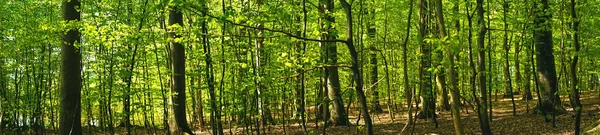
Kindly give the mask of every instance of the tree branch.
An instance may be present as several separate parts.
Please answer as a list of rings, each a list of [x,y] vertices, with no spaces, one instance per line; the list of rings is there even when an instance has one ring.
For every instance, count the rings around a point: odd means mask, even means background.
[[[296,39],[308,41],[323,42],[339,42],[344,43],[348,41],[344,40],[340,40],[338,39],[330,40],[323,40],[317,39],[305,38],[301,36],[290,33],[280,30],[271,29],[264,27],[257,27],[244,24],[236,23],[230,20],[229,20],[222,18],[217,17],[209,14],[208,14],[205,16],[212,18],[229,23],[233,25],[238,26],[249,28],[257,30],[264,30],[272,32],[277,33],[283,34]],[[193,5],[187,5],[189,6],[185,6],[184,8],[197,15],[202,15],[202,14],[195,10],[199,8],[197,7],[193,7]]]
[[[343,67],[350,68],[351,66],[352,65],[347,65],[343,64],[341,65],[323,65],[317,66],[310,68],[301,70],[303,71],[299,73],[298,73],[288,76],[282,76],[278,78],[283,79],[294,77],[296,77],[308,71],[319,69],[333,67]]]

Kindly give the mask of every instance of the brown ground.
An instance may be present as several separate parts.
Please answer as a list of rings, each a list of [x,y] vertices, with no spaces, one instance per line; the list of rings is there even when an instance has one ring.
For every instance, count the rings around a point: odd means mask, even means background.
[[[566,96],[561,97],[569,114],[561,115],[556,117],[556,126],[552,127],[552,122],[545,122],[542,116],[537,116],[532,112],[537,100],[534,94],[534,99],[528,102],[529,106],[529,113],[527,113],[527,105],[525,101],[521,100],[520,96],[515,95],[515,99],[517,115],[513,117],[512,110],[512,104],[510,98],[502,98],[500,93],[498,101],[494,101],[493,108],[493,120],[491,123],[492,133],[500,135],[510,134],[523,135],[548,134],[561,135],[567,135],[574,134],[575,113],[569,104],[568,97]],[[401,132],[405,125],[407,116],[405,111],[401,113],[396,113],[394,122],[392,122],[387,111],[387,106],[383,105],[385,112],[374,116],[373,115],[374,131],[376,135],[382,135],[411,134],[412,125],[409,125],[404,132]],[[427,120],[419,119],[414,127],[414,134],[420,135],[425,134],[440,134],[445,135],[450,134],[454,134],[454,127],[450,112],[438,112],[438,127],[437,129],[431,119]],[[593,92],[582,96],[582,103],[584,107],[582,114],[582,122],[581,124],[582,130],[589,126],[600,119],[600,99],[597,92]],[[469,106],[469,114],[463,109],[461,112],[462,123],[466,134],[480,134],[480,129],[477,115]],[[326,133],[343,135],[352,134],[363,134],[366,128],[355,126],[357,112],[350,113],[351,123],[355,124],[352,126],[332,127],[328,127]],[[284,133],[281,125],[271,126],[267,134],[287,134],[298,135],[302,134],[302,127],[298,124],[291,124],[286,129],[286,133]],[[314,121],[307,123],[308,132],[315,134],[322,134],[323,130],[320,124],[319,129],[315,129]],[[236,134],[240,134],[244,131],[240,128],[234,130],[230,133]],[[208,132],[202,132],[199,134],[211,134]],[[228,128],[224,133],[229,134]],[[361,125],[365,124],[361,120]]]
[[[512,105],[510,99],[499,97],[498,101],[494,101],[493,108],[493,120],[491,123],[492,132],[499,135],[510,134],[516,134],[531,135],[538,134],[563,135],[574,134],[575,113],[569,105],[568,96],[561,97],[569,114],[556,116],[556,126],[552,127],[552,122],[545,122],[543,118],[532,113],[537,100],[534,94],[534,99],[528,102],[529,108],[529,113],[527,113],[526,101],[522,101],[520,96],[515,96],[517,112],[516,116],[512,116]],[[382,105],[385,112],[376,115],[372,113],[375,135],[410,134],[413,126],[409,125],[404,132],[401,132],[406,122],[407,115],[405,110],[399,113],[395,113],[395,117],[393,123],[389,116],[386,105]],[[431,119],[427,120],[419,119],[415,125],[413,134],[421,135],[422,134],[454,134],[454,127],[450,112],[438,112],[438,126],[437,129]],[[592,93],[582,95],[582,101],[583,107],[581,128],[584,129],[600,119],[600,99],[597,92],[590,92]],[[330,127],[326,129],[326,134],[337,134],[341,135],[354,134],[363,134],[366,129],[362,126],[356,126],[357,109],[353,109],[349,115],[353,126]],[[480,130],[476,113],[469,106],[468,115],[464,109],[461,112],[462,123],[466,134],[480,134]],[[286,134],[299,135],[303,133],[300,124],[295,123],[291,123],[286,125],[285,133],[282,124],[269,126],[268,125],[266,133],[280,135]],[[307,129],[310,134],[323,134],[322,121],[316,130],[314,121],[307,121]],[[141,128],[137,128],[134,133],[137,134],[164,134],[164,132],[159,130],[154,131]],[[244,132],[243,128],[238,128],[234,129],[225,129],[224,134],[241,134]],[[198,130],[195,134],[206,135],[212,134],[208,131],[202,132]],[[123,129],[118,129],[117,134],[121,135],[124,134]],[[0,134],[16,134],[5,130]],[[108,134],[110,133],[95,132],[91,134]],[[47,131],[46,134],[56,134],[52,131]],[[224,128],[229,128],[228,124],[223,124]],[[310,117],[315,117],[313,112]],[[364,125],[362,119],[360,125]],[[89,134],[86,130],[83,134]]]

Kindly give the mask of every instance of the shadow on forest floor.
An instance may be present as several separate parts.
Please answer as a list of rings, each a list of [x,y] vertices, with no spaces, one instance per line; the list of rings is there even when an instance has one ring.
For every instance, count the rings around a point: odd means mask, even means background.
[[[535,95],[533,100],[526,102],[522,100],[520,95],[515,95],[515,101],[517,113],[513,117],[512,108],[512,104],[510,98],[502,98],[500,94],[497,101],[494,96],[493,113],[493,120],[490,125],[494,134],[520,134],[524,135],[545,134],[565,135],[574,134],[575,113],[569,104],[568,96],[560,96],[568,113],[564,115],[556,116],[556,126],[552,127],[552,122],[545,122],[543,116],[535,116],[533,109],[537,102]],[[394,122],[391,121],[386,105],[381,105],[386,109],[384,113],[380,113],[376,115],[372,114],[374,126],[374,131],[376,135],[411,134],[412,125],[410,125],[401,133],[402,129],[405,125],[407,117],[405,110],[395,114]],[[451,115],[449,111],[438,111],[438,129],[430,118],[429,120],[418,119],[415,125],[413,134],[421,135],[424,134],[454,134],[454,127]],[[581,129],[583,130],[594,122],[600,119],[600,100],[596,91],[589,94],[583,94],[581,99],[583,105]],[[366,129],[362,126],[356,126],[357,109],[352,109],[355,111],[350,113],[350,119],[352,126],[329,127],[325,130],[327,134],[338,134],[342,135],[353,134],[363,134]],[[468,115],[464,109],[461,112],[462,124],[466,134],[480,134],[479,120],[476,113],[469,106]],[[302,127],[298,124],[293,124],[287,126],[286,134],[297,135],[302,134]],[[323,134],[322,122],[316,130],[314,121],[307,123],[307,130],[313,134]],[[283,130],[281,125],[270,126],[271,131],[267,131],[268,134],[284,134]],[[229,134],[230,129],[226,129],[224,134]],[[239,134],[242,132],[237,132],[233,129],[233,134]],[[200,134],[210,134],[207,131]],[[527,113],[527,106],[529,106],[529,113]],[[365,124],[361,120],[361,125]]]
[[[525,135],[542,134],[552,134],[561,135],[574,134],[575,113],[569,104],[568,96],[560,96],[569,114],[556,116],[556,127],[552,127],[552,122],[545,122],[542,116],[536,116],[532,108],[536,105],[537,100],[534,94],[534,99],[527,102],[521,99],[521,95],[515,95],[515,100],[517,112],[516,116],[513,116],[512,109],[512,104],[510,98],[506,98],[498,97],[498,100],[493,102],[493,120],[491,123],[491,129],[494,134],[521,134]],[[390,117],[386,105],[382,105],[384,109],[383,113],[376,114],[371,114],[373,118],[374,131],[376,135],[410,134],[414,125],[410,125],[401,133],[403,126],[404,128],[407,118],[405,107],[401,109],[400,113],[395,113],[395,117],[393,123]],[[420,135],[425,134],[454,134],[454,125],[449,111],[438,111],[438,125],[437,129],[431,119],[425,120],[419,118],[414,126],[414,134]],[[588,94],[582,94],[582,101],[583,107],[581,128],[584,129],[593,123],[600,119],[600,97],[598,97],[598,91],[592,91]],[[352,126],[327,127],[326,133],[343,135],[354,134],[364,134],[364,126],[356,126],[358,112],[358,108],[352,108],[349,115]],[[467,114],[464,106],[461,112],[462,124],[466,134],[480,134],[480,129],[477,115],[469,105]],[[299,135],[303,134],[300,124],[296,123],[291,123],[286,126],[285,133],[282,124],[268,126],[265,134],[272,134],[281,135],[286,134],[295,135]],[[322,121],[319,125],[318,130],[314,121],[307,121],[307,130],[312,134],[323,134]],[[148,130],[138,126],[134,131],[135,134],[148,134],[152,133],[161,135],[164,134],[164,130]],[[227,129],[228,124],[224,124],[224,134],[243,134],[243,128]],[[203,132],[198,130],[195,134],[206,135],[212,134],[208,130]],[[124,129],[118,128],[116,134],[120,135],[125,134]],[[5,130],[1,132],[2,135],[6,134],[11,135],[16,133],[10,132]],[[94,132],[91,134],[111,134],[106,132]],[[46,133],[51,135],[57,133],[54,131],[46,131]],[[89,134],[85,128],[83,134]],[[529,107],[529,113],[527,113],[527,104]],[[364,121],[361,120],[360,124],[364,125]],[[210,129],[208,126],[204,129]]]

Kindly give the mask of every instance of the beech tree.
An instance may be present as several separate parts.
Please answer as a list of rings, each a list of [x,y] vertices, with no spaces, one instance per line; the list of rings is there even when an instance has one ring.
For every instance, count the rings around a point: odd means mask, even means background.
[[[82,134],[81,121],[81,89],[82,85],[81,68],[81,51],[80,33],[76,25],[81,18],[81,13],[77,8],[82,4],[77,0],[68,0],[62,2],[62,17],[67,23],[66,33],[62,38],[63,42],[61,46],[61,79],[62,79],[60,87],[61,94],[59,128],[59,134],[73,134],[78,135]]]

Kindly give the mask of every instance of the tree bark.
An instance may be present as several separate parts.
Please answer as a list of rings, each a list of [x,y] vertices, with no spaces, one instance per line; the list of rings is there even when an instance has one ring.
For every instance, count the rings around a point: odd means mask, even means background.
[[[448,58],[449,62],[448,72],[447,72],[450,76],[450,90],[452,101],[451,108],[452,116],[454,124],[455,132],[458,135],[464,134],[464,130],[461,124],[460,111],[460,94],[458,88],[458,74],[455,70],[455,66],[454,53],[451,45],[446,47],[446,57]],[[443,41],[447,36],[446,29],[444,20],[442,0],[436,0],[435,2],[436,12],[440,37]],[[455,13],[459,12],[458,11],[458,6],[454,6]],[[457,4],[460,2],[457,0]]]
[[[542,9],[535,9],[534,22],[535,27],[534,32],[534,36],[536,51],[536,66],[537,70],[538,82],[541,85],[540,90],[541,102],[537,105],[536,109],[544,115],[548,115],[552,113],[561,114],[565,111],[561,103],[560,96],[555,92],[558,92],[558,88],[556,72],[555,63],[553,52],[552,33],[551,27],[549,22],[552,16],[547,13],[549,9],[548,0],[542,0],[535,4],[541,4]],[[548,121],[550,119],[545,119]]]
[[[190,134],[194,134],[191,130],[187,124],[186,115],[186,104],[185,81],[185,50],[184,46],[180,43],[175,41],[176,38],[181,38],[181,35],[177,34],[174,29],[171,29],[169,33],[169,37],[174,39],[170,41],[170,45],[171,53],[170,51],[171,67],[171,91],[176,94],[172,98],[174,103],[173,107],[176,124],[176,130]],[[182,13],[178,6],[173,6],[169,12],[169,25],[171,26],[176,25],[183,26]],[[178,134],[177,132],[173,134]]]
[[[376,113],[380,113],[384,111],[383,110],[380,104],[379,99],[379,92],[377,91],[378,81],[378,72],[377,68],[378,68],[376,51],[377,51],[375,43],[376,38],[375,17],[375,9],[371,8],[370,7],[368,12],[367,10],[367,13],[369,20],[367,24],[367,34],[370,40],[370,46],[369,48],[371,69],[370,76],[372,87],[371,85],[370,91],[372,91],[371,94],[373,96],[371,104],[372,106],[371,111]]]
[[[383,112],[383,110],[380,104],[379,99],[379,92],[377,92],[378,79],[377,60],[377,56],[375,52],[375,49],[372,45],[371,52],[371,57],[370,61],[371,67],[371,81],[372,85],[371,89],[373,98],[371,105],[372,103],[372,112],[379,113]]]
[[[68,135],[66,134],[80,135],[82,134],[81,123],[81,89],[82,85],[81,70],[81,54],[79,45],[75,45],[80,42],[80,31],[76,28],[68,28],[62,38],[61,53],[61,84],[60,88],[61,92],[59,130],[59,134]],[[62,13],[63,19],[69,23],[75,23],[80,20],[81,16],[80,10],[76,9],[80,7],[81,3],[77,0],[64,0],[62,4]]]
[[[372,120],[368,112],[368,108],[365,93],[364,95],[363,84],[363,78],[361,72],[360,74],[358,59],[358,53],[355,48],[354,45],[353,39],[352,12],[352,8],[350,4],[345,0],[340,0],[340,2],[345,11],[346,18],[348,23],[347,26],[347,40],[345,41],[346,45],[349,49],[352,60],[352,64],[351,69],[353,73],[353,77],[356,83],[355,89],[357,95],[360,102],[361,109],[360,110],[364,118],[366,127],[367,127],[367,131],[366,134],[371,135],[373,134]]]
[[[431,45],[424,42],[425,35],[428,35],[428,19],[427,13],[428,14],[427,8],[428,9],[428,0],[419,0],[419,37],[421,45],[420,50],[422,54],[420,61],[421,65],[419,71],[423,76],[420,82],[420,89],[422,101],[423,105],[423,109],[418,113],[418,117],[422,119],[433,118],[435,114],[435,106],[432,84],[432,79],[431,81],[432,74],[430,70],[431,66]]]
[[[505,65],[504,69],[505,81],[505,92],[505,96],[510,96],[512,103],[513,107],[513,116],[516,116],[516,107],[514,99],[511,76],[510,72],[509,55],[510,48],[508,38],[508,24],[506,20],[507,16],[506,18],[507,11],[509,7],[509,3],[506,2],[506,0],[503,0],[503,12],[504,32],[504,38],[503,40],[505,52]],[[515,63],[516,66],[519,63]],[[515,49],[515,53],[516,51],[518,49]]]
[[[488,119],[487,110],[487,99],[486,82],[485,71],[486,73],[485,66],[485,50],[484,41],[487,28],[486,27],[484,18],[483,0],[477,0],[476,6],[478,21],[479,29],[477,41],[478,47],[478,72],[479,88],[481,95],[481,104],[478,108],[479,112],[478,111],[479,117],[480,127],[482,131],[482,134],[487,135],[492,134],[489,123]]]
[[[330,67],[326,67],[327,81],[327,92],[329,100],[332,101],[332,109],[330,109],[330,116],[329,120],[336,126],[345,126],[349,125],[348,117],[344,109],[343,99],[340,92],[340,87],[338,67],[332,66]],[[335,28],[333,28],[333,23],[335,23],[335,18],[330,15],[334,13],[334,0],[321,0],[323,12],[322,15],[323,15],[324,25],[322,37],[326,40],[332,40],[337,38],[337,34],[335,34]],[[337,55],[337,48],[336,43],[323,43],[325,47],[325,52],[326,60],[325,60],[328,65],[336,65],[338,60]]]
[[[576,113],[575,130],[575,134],[578,135],[582,132],[580,127],[581,123],[581,115],[583,107],[580,101],[578,85],[577,68],[578,61],[579,59],[578,55],[580,49],[579,40],[579,21],[577,15],[576,8],[575,10],[576,4],[575,0],[570,0],[571,4],[570,6],[571,12],[571,16],[573,21],[572,24],[573,32],[574,30],[573,37],[573,43],[575,51],[575,55],[572,60],[570,68],[572,85],[571,83],[571,91],[573,95],[575,102],[574,102],[576,106],[574,106]]]
[[[405,98],[407,102],[408,110],[408,120],[407,125],[411,123],[412,123],[412,117],[413,119],[412,112],[412,100],[413,94],[410,89],[409,81],[408,77],[407,52],[407,45],[409,40],[410,35],[411,21],[413,9],[413,4],[414,0],[410,0],[410,4],[409,13],[407,20],[407,24],[406,33],[402,46],[403,52],[403,62],[402,60],[403,66],[403,74],[404,94]]]

